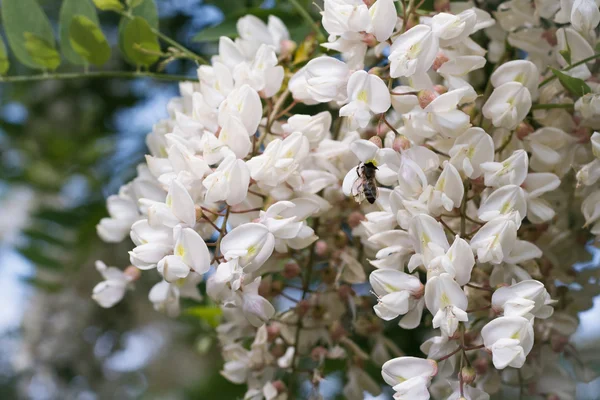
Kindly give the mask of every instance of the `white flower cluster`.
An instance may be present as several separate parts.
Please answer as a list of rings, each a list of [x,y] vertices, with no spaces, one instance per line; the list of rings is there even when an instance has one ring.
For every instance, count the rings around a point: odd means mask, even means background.
[[[195,286],[206,277],[206,293],[222,307],[223,319],[217,330],[226,363],[222,374],[233,382],[248,384],[246,399],[294,399],[294,381],[308,364],[315,388],[329,359],[345,360],[347,369],[346,399],[362,399],[365,389],[376,396],[382,389],[362,367],[368,361],[382,367],[383,380],[393,387],[395,399],[485,399],[507,387],[554,399],[575,399],[575,381],[590,379],[569,339],[577,327],[576,312],[588,308],[592,295],[600,293],[593,271],[574,274],[573,264],[585,258],[583,244],[600,236],[600,134],[600,85],[597,80],[596,49],[600,12],[594,0],[510,0],[499,5],[493,15],[466,2],[435,1],[437,12],[422,11],[412,2],[385,0],[325,0],[321,24],[329,34],[328,42],[316,47],[312,35],[297,49],[282,21],[271,16],[267,24],[250,15],[238,20],[238,39],[220,38],[218,55],[198,69],[199,83],[181,83],[181,96],[170,103],[170,119],[158,123],[146,139],[150,152],[136,179],[107,200],[110,217],[99,222],[98,233],[105,241],[118,242],[129,234],[135,246],[130,253],[131,264],[141,270],[156,269],[163,279],[148,294],[156,309],[178,316],[180,296],[202,300]],[[402,330],[430,326],[437,331],[420,346],[427,358],[407,357],[386,334],[383,322],[398,319]],[[95,288],[93,297],[107,308],[118,302],[138,275],[130,269],[122,272],[97,264],[106,280]],[[576,366],[574,378],[556,361],[562,355]],[[359,295],[361,284],[368,281],[377,300]],[[576,283],[583,289],[569,292],[568,284]]]

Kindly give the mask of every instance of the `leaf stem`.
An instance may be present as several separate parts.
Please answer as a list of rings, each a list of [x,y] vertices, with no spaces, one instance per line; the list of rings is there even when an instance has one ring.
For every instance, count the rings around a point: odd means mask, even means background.
[[[189,58],[194,60],[200,64],[209,64],[204,58],[190,50],[185,47],[176,41],[167,36],[159,31],[159,30],[155,28],[150,26],[150,30],[162,40],[167,43],[181,51],[183,53],[188,54]],[[118,14],[130,20],[135,17],[129,13],[121,11],[121,12],[117,11]]]
[[[147,78],[168,81],[198,81],[197,78],[178,75],[171,75],[147,72],[129,71],[93,71],[95,72],[59,73],[47,73],[36,75],[0,77],[0,83],[13,83],[28,82],[50,80],[65,80],[86,79],[109,78],[122,78],[126,79]]]
[[[600,53],[598,53],[591,56],[577,62],[573,64],[562,70],[560,71],[563,72],[568,71],[578,66],[586,63],[598,58],[600,58]],[[538,86],[538,88],[540,88],[557,78],[557,76],[553,74],[553,75],[547,78],[541,82]]]

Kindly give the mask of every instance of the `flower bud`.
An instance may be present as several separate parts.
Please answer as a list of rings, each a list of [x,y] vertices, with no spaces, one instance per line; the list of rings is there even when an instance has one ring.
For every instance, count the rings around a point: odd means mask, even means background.
[[[285,383],[280,380],[279,380],[272,382],[273,387],[277,390],[278,394],[279,394],[283,393],[287,391],[287,387],[286,387]]]
[[[445,63],[448,61],[449,61],[449,59],[445,54],[440,52],[441,53],[438,53],[433,63],[432,69],[433,67],[434,71],[436,71]]]
[[[327,243],[323,240],[318,240],[315,244],[315,252],[318,256],[323,257],[327,255],[328,251],[328,247]]]
[[[541,36],[547,42],[552,46],[556,46],[558,43],[557,36],[556,34],[557,30],[556,28],[552,28],[543,32]]]
[[[449,12],[450,10],[450,0],[434,0],[434,10],[438,12]]]
[[[319,346],[314,348],[311,352],[311,358],[316,362],[317,362],[323,359],[327,354],[327,349],[321,346]]]
[[[271,350],[271,354],[276,358],[278,358],[282,357],[285,353],[286,349],[282,342],[274,345]]]
[[[423,109],[427,107],[437,96],[436,96],[435,92],[434,92],[430,90],[420,90],[417,97],[419,102],[419,106]]]
[[[300,274],[301,269],[297,262],[293,260],[288,262],[287,262],[284,267],[283,276],[287,279],[292,279],[296,277]]]
[[[489,360],[485,358],[481,357],[475,360],[472,364],[477,374],[482,375],[484,375],[487,371],[489,367]]]
[[[435,85],[433,88],[435,92],[439,94],[440,95],[445,93],[448,92],[448,88],[446,86],[442,85]]]
[[[134,282],[138,280],[141,276],[141,271],[136,267],[132,265],[130,265],[124,270],[124,274],[126,275],[130,282]]]
[[[287,58],[291,56],[296,49],[297,47],[297,43],[291,40],[282,40],[280,46],[281,44],[281,51],[280,56],[284,58]]]
[[[280,326],[278,325],[271,325],[267,326],[267,331],[268,341],[271,342],[272,342],[279,336],[280,332]]]
[[[411,147],[411,143],[410,143],[409,139],[404,136],[400,135],[402,136],[397,136],[394,140],[393,145],[392,147],[394,151],[399,152],[403,150],[405,150]]]
[[[367,7],[371,7],[374,4],[376,0],[363,0],[363,2]]]
[[[515,131],[517,136],[522,141],[525,137],[534,132],[534,127],[529,124],[525,122],[520,122]]]
[[[463,382],[467,384],[471,384],[475,379],[477,375],[475,370],[474,368],[469,366],[466,366],[461,369],[459,377]]]
[[[376,38],[372,33],[367,33],[369,34],[363,34],[363,42],[369,47],[375,47],[378,43],[377,39]]]
[[[380,148],[382,148],[383,142],[382,144],[382,139],[378,136],[374,136],[369,139],[370,143],[371,142],[378,146]]]
[[[360,225],[360,221],[366,220],[366,217],[361,213],[357,211],[350,213],[347,220],[347,221],[349,225],[351,228],[355,228]]]

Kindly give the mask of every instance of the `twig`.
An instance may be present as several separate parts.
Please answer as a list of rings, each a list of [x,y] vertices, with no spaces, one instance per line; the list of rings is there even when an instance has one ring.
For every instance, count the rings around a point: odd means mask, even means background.
[[[176,75],[171,75],[147,72],[131,71],[93,71],[95,72],[73,73],[47,73],[35,75],[0,77],[0,83],[13,83],[28,82],[50,80],[63,80],[86,79],[109,78],[122,78],[126,79],[149,78],[168,81],[193,81],[197,82],[198,78]]]

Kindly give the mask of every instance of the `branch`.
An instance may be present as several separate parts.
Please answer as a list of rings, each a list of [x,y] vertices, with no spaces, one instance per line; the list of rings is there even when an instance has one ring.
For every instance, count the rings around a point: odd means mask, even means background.
[[[86,79],[109,78],[122,78],[126,79],[149,78],[168,81],[198,81],[197,78],[178,75],[170,75],[147,72],[127,71],[94,71],[96,72],[72,73],[46,73],[37,75],[19,76],[0,77],[0,83],[13,83],[28,82],[50,80],[65,80]]]
[[[559,103],[557,104],[535,104],[530,108],[533,110],[538,110],[557,109],[566,109],[573,110],[574,108],[574,104],[570,103]]]

